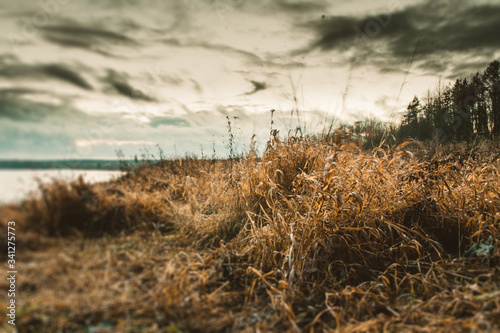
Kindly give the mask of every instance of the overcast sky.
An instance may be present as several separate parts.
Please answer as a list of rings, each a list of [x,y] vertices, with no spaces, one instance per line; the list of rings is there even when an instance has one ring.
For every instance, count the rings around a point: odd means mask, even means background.
[[[331,122],[350,122],[371,117],[396,121],[415,94],[424,97],[428,88],[434,89],[440,77],[443,83],[483,70],[492,60],[500,58],[500,2],[447,0],[421,1],[390,0],[332,1],[264,0],[75,0],[3,1],[0,10],[0,136],[0,158],[114,158],[116,149],[122,149],[127,158],[149,150],[156,154],[155,145],[159,144],[167,155],[193,153],[211,155],[214,144],[220,157],[226,154],[227,135],[226,116],[230,117],[239,149],[249,145],[252,134],[256,134],[258,145],[262,150],[269,135],[271,109],[276,109],[274,122],[282,136],[298,124],[297,115],[290,115],[297,99],[300,123],[310,133],[320,131]]]

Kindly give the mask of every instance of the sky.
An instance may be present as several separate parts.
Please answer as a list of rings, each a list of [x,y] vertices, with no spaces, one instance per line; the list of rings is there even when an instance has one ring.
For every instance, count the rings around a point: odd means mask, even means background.
[[[127,158],[149,154],[158,155],[158,146],[167,157],[191,154],[222,157],[228,154],[228,118],[238,151],[247,151],[254,133],[259,151],[264,150],[272,124],[284,138],[299,125],[306,133],[318,133],[329,126],[372,118],[397,122],[414,95],[424,98],[428,90],[485,69],[491,61],[500,59],[500,1],[433,0],[429,1],[387,0],[332,1],[322,0],[68,0],[12,1],[0,0],[0,111],[0,159],[72,159],[115,158],[119,149]]]

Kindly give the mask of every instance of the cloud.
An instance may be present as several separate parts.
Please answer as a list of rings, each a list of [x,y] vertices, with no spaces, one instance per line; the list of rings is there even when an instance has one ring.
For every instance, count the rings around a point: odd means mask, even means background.
[[[35,89],[19,87],[14,87],[16,88],[8,88],[0,89],[0,99],[4,99],[10,97],[21,96],[27,94],[39,93],[40,91]]]
[[[102,80],[109,84],[113,89],[115,91],[121,95],[125,96],[131,99],[143,101],[152,102],[156,101],[155,99],[147,95],[141,91],[134,88],[128,83],[126,75],[115,71],[110,69],[107,76]]]
[[[315,37],[310,44],[293,52],[293,54],[306,54],[316,50],[323,52],[343,52],[356,50],[357,56],[367,64],[377,66],[383,71],[390,71],[391,67],[399,68],[415,55],[415,61],[421,69],[432,71],[453,71],[452,60],[455,55],[465,54],[484,58],[484,60],[500,47],[500,19],[500,4],[475,4],[464,1],[445,2],[435,1],[428,1],[392,12],[388,10],[377,15],[359,16],[326,16],[304,23],[298,23],[297,27],[313,31]]]
[[[192,84],[194,89],[198,94],[202,94],[203,93],[203,89],[198,81],[197,81],[193,79],[189,79],[189,80]]]
[[[74,71],[63,65],[53,64],[48,64],[50,65],[45,65],[40,68],[49,76],[54,77],[72,84],[86,90],[92,90],[92,86],[83,79],[79,74]]]
[[[18,87],[10,88],[0,89],[0,125],[4,121],[9,120],[24,125],[30,123],[34,125],[48,121],[53,125],[64,124],[68,121],[73,122],[83,122],[90,116],[80,111],[75,111],[68,107],[67,100],[63,97],[59,97],[52,93],[49,96],[46,91],[28,88]],[[44,102],[44,97],[57,103],[52,103]]]
[[[490,60],[480,60],[476,61],[472,60],[466,63],[456,63],[452,65],[453,70],[452,71],[453,75],[449,75],[447,78],[451,80],[454,80],[458,78],[468,77],[470,75],[478,72],[481,73],[486,69],[491,62]],[[492,55],[489,59],[493,59]]]
[[[133,39],[122,34],[107,30],[95,28],[91,28],[78,25],[75,23],[67,23],[65,24],[48,26],[39,28],[44,39],[52,43],[65,47],[79,48],[108,56],[115,57],[119,56],[110,52],[113,46],[122,46],[133,47],[138,46],[138,43]]]
[[[41,27],[41,30],[47,35],[67,37],[70,37],[76,40],[83,40],[91,42],[100,43],[107,42],[108,43],[135,44],[135,41],[128,37],[124,35],[110,31],[101,29],[91,28],[84,27],[75,25],[74,26],[68,25],[55,25],[51,26]]]
[[[36,90],[21,88],[0,90],[0,155],[6,157],[22,157],[29,158],[56,155],[60,156],[73,145],[72,136],[77,135],[79,127],[92,131],[102,119],[84,113],[74,109],[66,104],[57,105],[30,100],[28,96],[41,92]]]
[[[25,159],[60,157],[62,156],[71,143],[66,134],[60,131],[45,132],[38,126],[16,126],[7,122],[2,127],[0,124],[0,155],[4,158],[27,158]]]
[[[50,105],[34,103],[17,97],[16,95],[22,95],[28,91],[2,91],[0,94],[0,118],[8,119],[19,122],[31,122],[36,123],[42,121],[52,110]]]
[[[252,52],[236,48],[222,44],[214,44],[201,41],[190,41],[182,42],[178,39],[174,38],[163,39],[164,44],[176,47],[191,48],[201,48],[214,51],[240,56],[247,60],[248,65],[263,67],[269,67],[284,68],[288,69],[293,68],[300,68],[305,66],[304,63],[295,61],[289,62],[282,62],[276,61],[281,59],[281,57],[269,55],[268,59],[264,59]]]
[[[85,90],[93,90],[92,86],[73,68],[67,65],[61,64],[25,64],[18,61],[15,58],[8,61],[0,61],[0,77],[5,77],[11,79],[21,79],[36,80],[53,78],[70,84]]]
[[[190,126],[189,122],[184,119],[180,118],[168,117],[154,117],[150,119],[150,123],[149,124],[150,126],[155,128],[159,126],[169,126],[184,127],[188,127]]]
[[[78,71],[84,70],[80,66],[63,64],[27,64],[19,62],[16,58],[8,58],[4,56],[0,60],[0,77],[4,77],[10,79],[23,80],[30,82],[53,79],[70,84],[84,90],[91,91],[95,89]],[[135,100],[151,102],[157,101],[156,99],[133,87],[128,81],[127,74],[108,69],[105,77],[101,79],[108,87],[119,94]],[[167,82],[174,85],[180,85],[184,81],[180,78],[167,76],[163,78]]]
[[[155,141],[152,134],[144,127],[138,126],[137,122],[118,115],[100,114],[89,114],[77,109],[69,103],[57,105],[29,100],[29,95],[36,91],[28,89],[17,88],[0,90],[0,155],[5,158],[14,157],[18,158],[22,156],[27,158],[56,156],[60,158],[67,158],[112,157],[116,147],[120,145],[132,151],[137,151],[137,142],[145,143]]]
[[[253,12],[259,15],[271,15],[276,17],[277,15],[282,14],[289,17],[299,17],[305,14],[311,14],[324,12],[328,7],[330,5],[328,1],[324,0],[303,1],[301,0],[257,0],[253,1],[233,0],[234,1],[226,0],[221,0],[221,11],[231,12],[236,10],[240,11]]]
[[[165,82],[174,86],[180,86],[184,83],[184,79],[178,76],[174,75],[162,75],[161,78],[162,81],[166,81]]]
[[[310,2],[312,1],[301,1],[279,0],[272,2],[277,9],[282,10],[289,12],[298,13],[302,14],[308,12],[316,12],[325,10],[327,6],[326,2],[322,1]]]
[[[267,88],[267,84],[264,82],[260,82],[252,80],[249,80],[249,81],[254,87],[255,88],[251,91],[244,94],[245,95],[251,95],[256,93],[259,91],[264,90]]]

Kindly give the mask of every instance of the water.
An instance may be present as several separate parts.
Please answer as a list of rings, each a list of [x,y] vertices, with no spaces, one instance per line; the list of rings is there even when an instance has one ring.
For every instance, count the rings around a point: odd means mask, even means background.
[[[124,174],[122,171],[91,170],[63,169],[53,170],[36,170],[0,169],[0,204],[20,202],[24,198],[31,192],[37,193],[38,189],[38,184],[35,178],[37,177],[44,181],[49,181],[54,178],[69,180],[77,179],[80,174],[85,180],[92,183],[107,181],[118,177]]]

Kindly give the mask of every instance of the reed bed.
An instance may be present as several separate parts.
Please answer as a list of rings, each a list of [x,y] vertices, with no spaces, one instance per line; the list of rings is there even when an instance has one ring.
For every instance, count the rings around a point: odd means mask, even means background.
[[[16,219],[19,237],[18,254],[19,287],[17,328],[19,332],[158,332],[277,331],[398,332],[500,331],[500,208],[499,143],[483,142],[470,145],[427,146],[415,140],[406,140],[398,146],[381,145],[370,151],[361,150],[357,145],[299,136],[283,140],[273,134],[262,157],[253,154],[229,161],[189,158],[169,160],[148,164],[111,183],[90,185],[80,179],[68,184],[59,182],[42,185],[42,197],[28,200],[18,206],[3,207],[0,216],[3,233],[8,220]],[[7,305],[6,297],[8,286],[5,281],[2,286],[2,307]],[[0,314],[2,325],[8,320]]]

